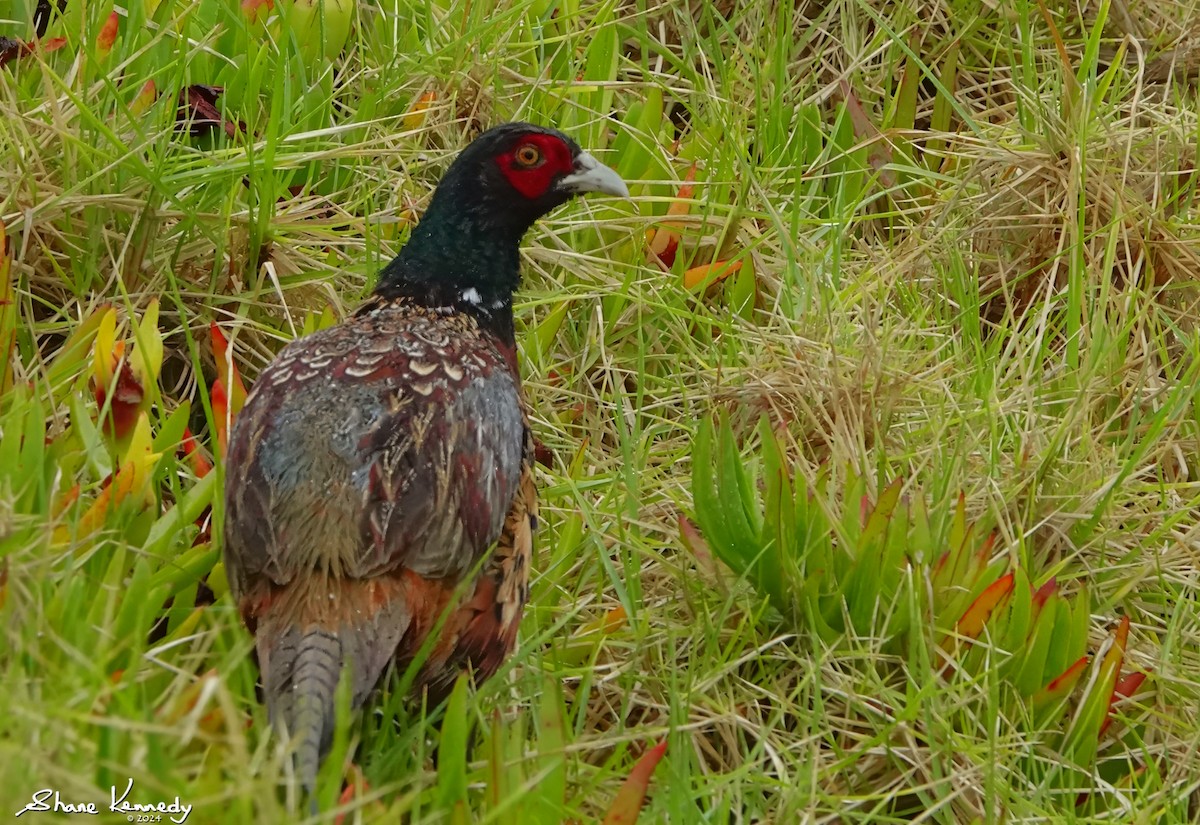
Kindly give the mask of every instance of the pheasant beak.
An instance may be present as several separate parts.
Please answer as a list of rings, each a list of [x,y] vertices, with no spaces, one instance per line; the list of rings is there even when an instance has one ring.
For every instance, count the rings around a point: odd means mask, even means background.
[[[572,172],[559,180],[555,186],[559,191],[572,194],[578,194],[590,192],[602,193],[629,199],[630,194],[626,184],[618,174],[598,161],[589,153],[582,151],[575,157]]]

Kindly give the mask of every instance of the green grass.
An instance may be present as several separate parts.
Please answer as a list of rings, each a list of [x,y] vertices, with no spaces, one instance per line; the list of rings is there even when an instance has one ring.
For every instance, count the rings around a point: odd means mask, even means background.
[[[392,690],[341,729],[321,780],[327,822],[350,756],[369,782],[347,821],[544,822],[599,820],[642,751],[667,740],[641,822],[1191,821],[1200,807],[1200,445],[1196,138],[1200,133],[1190,32],[1196,0],[1087,3],[841,0],[826,2],[405,2],[360,3],[341,56],[302,55],[281,31],[248,23],[234,0],[165,0],[114,6],[70,0],[46,36],[67,38],[59,50],[23,56],[0,68],[0,212],[12,253],[12,304],[0,304],[0,343],[16,340],[11,390],[0,368],[0,525],[5,643],[0,652],[0,796],[14,813],[41,787],[106,805],[110,786],[134,778],[137,796],[193,803],[191,822],[294,822],[278,785],[285,761],[255,695],[251,643],[213,565],[221,516],[210,322],[222,327],[246,382],[323,311],[344,317],[402,242],[447,162],[480,128],[515,117],[560,126],[628,179],[634,202],[589,198],[553,214],[528,236],[517,323],[536,434],[554,456],[539,472],[542,517],[530,606],[515,657],[478,694],[450,706],[443,726]],[[994,556],[1038,583],[1055,574],[1065,594],[1090,613],[1088,649],[1096,652],[1121,614],[1132,621],[1125,666],[1154,671],[1101,745],[1097,772],[1070,789],[1043,779],[1065,760],[1016,717],[997,667],[948,680],[862,635],[831,641],[779,617],[750,585],[681,537],[679,515],[693,516],[691,481],[697,424],[726,411],[748,463],[759,460],[754,428],[765,413],[794,471],[813,484],[825,468],[852,467],[872,491],[897,478],[944,521],[962,490],[970,518],[998,532]],[[153,444],[134,455],[149,472],[116,507],[90,509],[126,453],[104,431],[91,380],[98,306],[114,304],[127,351],[154,343],[136,324],[157,298],[164,360],[144,403]],[[188,136],[175,128],[178,90],[193,83],[224,86],[219,102],[247,134]],[[697,184],[670,272],[646,258],[646,230],[658,228],[693,162]],[[32,37],[33,0],[0,4],[0,36]],[[721,284],[685,289],[684,269],[726,259],[743,266]],[[176,451],[186,423],[218,470],[202,478]],[[114,7],[119,35],[106,56],[95,40]],[[1112,784],[1107,759],[1143,768],[1132,780]],[[194,609],[198,580],[207,576],[217,601]],[[158,96],[145,112],[131,107],[148,80]],[[148,639],[169,595],[165,637]]]

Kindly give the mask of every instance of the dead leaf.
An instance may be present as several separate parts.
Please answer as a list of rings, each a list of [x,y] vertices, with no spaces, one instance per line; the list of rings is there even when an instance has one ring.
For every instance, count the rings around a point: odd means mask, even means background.
[[[229,138],[234,138],[238,132],[245,132],[245,125],[240,121],[232,121],[223,117],[215,102],[223,92],[223,87],[198,84],[193,84],[180,91],[177,124],[184,126],[192,136],[201,136],[222,127]]]
[[[534,456],[536,462],[550,469],[553,469],[555,456],[554,452],[539,439],[534,437]]]

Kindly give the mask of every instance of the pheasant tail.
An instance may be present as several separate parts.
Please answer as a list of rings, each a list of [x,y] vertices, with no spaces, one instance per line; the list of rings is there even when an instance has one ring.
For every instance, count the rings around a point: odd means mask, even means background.
[[[294,744],[293,758],[297,776],[310,794],[314,791],[320,764],[332,741],[335,721],[334,698],[343,669],[349,674],[353,708],[359,708],[380,678],[409,623],[407,599],[394,592],[389,599],[376,592],[383,582],[340,582],[340,593],[331,593],[325,607],[332,611],[310,623],[292,622],[289,610],[268,610],[260,620],[256,642],[269,716],[273,725],[283,730]],[[347,612],[356,620],[344,620]]]

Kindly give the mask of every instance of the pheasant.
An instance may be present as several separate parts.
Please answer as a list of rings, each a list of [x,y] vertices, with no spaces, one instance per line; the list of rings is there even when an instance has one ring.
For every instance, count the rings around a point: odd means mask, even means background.
[[[393,661],[402,673],[432,633],[438,633],[414,681],[434,704],[445,698],[459,673],[469,669],[478,683],[492,675],[513,648],[525,602],[536,517],[532,438],[517,364],[512,299],[519,282],[519,241],[538,218],[583,192],[629,197],[623,180],[559,131],[511,122],[479,135],[450,165],[405,247],[383,270],[371,299],[347,321],[290,343],[261,373],[233,427],[225,467],[224,559],[232,593],[255,644],[269,717],[293,742],[296,774],[310,794],[334,728],[334,691],[345,667],[354,708],[361,707]]]

